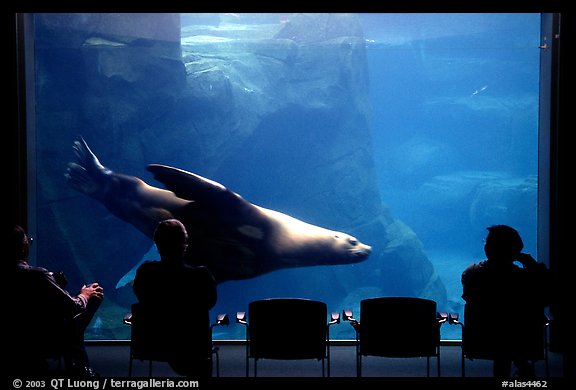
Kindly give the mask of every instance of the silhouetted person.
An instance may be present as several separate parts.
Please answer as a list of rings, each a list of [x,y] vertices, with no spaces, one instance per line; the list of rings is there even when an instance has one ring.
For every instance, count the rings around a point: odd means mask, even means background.
[[[5,335],[9,340],[10,352],[6,357],[11,374],[41,374],[48,369],[47,358],[63,356],[69,375],[92,376],[97,375],[90,367],[84,343],[84,332],[103,299],[103,289],[96,282],[89,286],[84,285],[77,295],[70,295],[65,288],[67,282],[62,272],[54,273],[40,267],[31,266],[27,261],[32,240],[20,226],[15,226],[9,231],[8,254],[8,261],[2,265],[7,268],[3,276],[8,283],[8,312],[4,317],[9,329]]]
[[[488,226],[488,234],[485,240],[484,249],[487,259],[471,265],[465,269],[462,275],[463,297],[465,301],[464,328],[467,348],[479,358],[485,357],[494,360],[494,376],[501,377],[510,376],[512,360],[518,371],[518,376],[529,377],[534,375],[533,369],[526,356],[541,354],[542,350],[536,350],[525,340],[543,337],[544,309],[548,304],[549,288],[549,279],[548,270],[543,263],[538,263],[530,254],[522,253],[523,245],[521,237],[515,229],[505,225]]]
[[[174,218],[159,223],[154,234],[154,239],[161,258],[160,261],[146,261],[137,270],[133,285],[133,290],[140,304],[145,305],[147,313],[153,313],[154,328],[163,333],[162,338],[169,348],[172,358],[169,363],[176,373],[187,376],[198,377],[209,377],[212,373],[212,344],[209,311],[217,302],[217,284],[211,272],[205,266],[191,266],[184,263],[184,255],[187,249],[188,236],[184,225]]]

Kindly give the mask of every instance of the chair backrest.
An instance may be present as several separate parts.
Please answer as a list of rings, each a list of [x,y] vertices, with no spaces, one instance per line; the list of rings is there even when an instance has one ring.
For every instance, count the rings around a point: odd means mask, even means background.
[[[9,290],[12,295],[8,300],[6,309],[9,314],[3,322],[6,333],[10,335],[11,341],[7,346],[14,361],[62,357],[69,353],[72,339],[70,335],[74,335],[75,327],[71,313],[64,312],[63,308],[58,306],[54,299],[52,294],[47,294],[52,288],[43,273],[32,271],[20,271],[8,276]]]
[[[440,342],[440,327],[436,317],[436,302],[428,299],[408,297],[383,297],[361,300],[360,305],[359,353],[365,356],[402,357],[435,356]]]
[[[146,310],[144,306],[139,303],[134,303],[131,309],[132,314],[131,321],[131,352],[134,358],[145,360],[168,361],[170,355],[169,344],[164,338],[164,327],[157,316]]]
[[[284,359],[322,359],[326,357],[327,335],[327,305],[322,302],[298,298],[275,298],[250,302],[248,310],[248,322],[249,356],[253,358]]]
[[[212,353],[210,330],[208,325],[199,327],[193,324],[193,321],[186,317],[178,316],[174,313],[160,313],[156,310],[149,309],[140,303],[132,304],[131,342],[132,354],[134,358],[145,360],[168,361],[179,356],[192,356],[210,358]]]
[[[498,303],[485,307],[471,307],[469,303],[465,304],[463,335],[463,353],[467,358],[489,359],[504,358],[513,360],[517,359],[540,360],[544,358],[545,350],[545,317],[543,308],[536,305],[519,303],[508,307],[497,307]]]

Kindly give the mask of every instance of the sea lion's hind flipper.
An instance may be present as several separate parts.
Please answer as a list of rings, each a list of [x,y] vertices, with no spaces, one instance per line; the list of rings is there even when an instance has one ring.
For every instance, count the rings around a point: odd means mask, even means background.
[[[98,197],[104,189],[108,176],[113,172],[102,165],[96,156],[91,150],[83,138],[80,135],[73,145],[73,149],[76,161],[68,163],[68,168],[65,176],[69,184],[76,190],[91,196]]]
[[[205,178],[190,172],[180,169],[168,166],[157,164],[151,164],[147,166],[147,170],[153,173],[155,179],[164,184],[168,190],[174,192],[177,196],[181,198],[198,202],[208,202],[217,197],[232,195],[236,195],[232,193],[225,187],[219,183]]]
[[[82,136],[78,136],[77,140],[74,141],[73,148],[77,163],[85,168],[88,172],[92,174],[111,173],[109,169],[102,165],[96,155],[92,151]]]

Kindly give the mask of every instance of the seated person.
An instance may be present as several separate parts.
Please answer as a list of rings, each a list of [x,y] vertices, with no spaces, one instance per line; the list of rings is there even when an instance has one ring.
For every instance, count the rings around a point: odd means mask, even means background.
[[[48,369],[47,358],[56,357],[63,357],[68,371],[73,375],[94,376],[94,372],[90,367],[84,344],[84,332],[103,299],[103,288],[96,283],[89,286],[84,285],[77,295],[71,295],[65,290],[66,280],[62,273],[54,273],[40,267],[35,267],[28,264],[29,251],[32,241],[20,226],[14,226],[9,233],[9,250],[6,274],[9,287],[8,311],[10,315],[7,320],[9,337],[13,337],[14,342],[10,344],[9,372],[13,374],[41,374]]]
[[[215,304],[217,299],[217,284],[211,272],[205,266],[191,266],[184,263],[184,255],[187,249],[188,236],[184,225],[175,218],[159,222],[154,234],[154,240],[160,255],[160,261],[146,261],[137,270],[133,285],[134,292],[139,302],[150,315],[146,317],[148,321],[154,321],[154,324],[148,324],[160,333],[158,338],[170,356],[169,363],[177,374],[194,377],[209,377],[212,373],[212,344],[209,311]],[[137,321],[135,312],[132,320]]]
[[[512,360],[517,368],[519,376],[530,377],[534,375],[533,368],[527,361],[536,358],[543,353],[544,308],[548,305],[549,287],[548,270],[544,264],[538,262],[528,254],[522,253],[523,245],[522,239],[516,230],[506,225],[488,226],[488,234],[485,241],[484,249],[487,259],[466,268],[462,274],[463,298],[466,302],[464,316],[464,342],[465,352],[470,356],[494,360],[494,376],[501,377],[510,376]],[[522,266],[514,264],[517,260]]]

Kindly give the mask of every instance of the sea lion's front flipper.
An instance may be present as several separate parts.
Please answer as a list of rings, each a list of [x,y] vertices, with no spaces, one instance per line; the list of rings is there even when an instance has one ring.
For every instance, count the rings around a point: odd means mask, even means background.
[[[175,193],[178,197],[203,203],[213,201],[215,197],[229,196],[241,198],[238,195],[230,191],[225,187],[219,183],[184,170],[168,166],[157,164],[151,164],[147,166],[147,170],[154,174],[154,178],[165,185],[167,189]]]
[[[217,182],[184,170],[159,164],[152,164],[147,166],[148,171],[154,173],[154,178],[164,184],[168,190],[173,192],[178,197],[193,202],[192,208],[196,208],[217,210],[218,214],[225,220],[225,225],[232,227],[243,235],[261,239],[265,236],[264,230],[267,229],[267,223],[258,207],[247,201],[239,195]],[[184,218],[189,212],[178,213]]]

